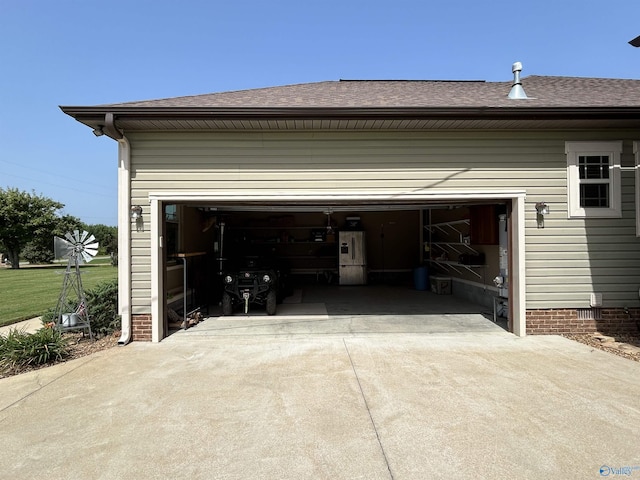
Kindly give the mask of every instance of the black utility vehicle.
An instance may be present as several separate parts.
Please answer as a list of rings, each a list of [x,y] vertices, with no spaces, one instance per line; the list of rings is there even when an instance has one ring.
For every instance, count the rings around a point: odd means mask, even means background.
[[[267,314],[272,315],[276,314],[277,306],[287,293],[287,273],[272,260],[263,259],[257,257],[244,257],[237,267],[228,269],[223,275],[222,314],[228,316],[241,306],[244,313],[248,313],[251,304],[264,306]]]

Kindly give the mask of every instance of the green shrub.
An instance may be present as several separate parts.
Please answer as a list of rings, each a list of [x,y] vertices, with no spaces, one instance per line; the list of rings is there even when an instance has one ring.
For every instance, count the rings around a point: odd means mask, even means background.
[[[112,280],[99,283],[92,289],[85,291],[90,314],[90,325],[93,334],[99,337],[112,334],[116,331],[121,329],[121,319],[117,312],[118,310],[118,284],[117,280]],[[45,325],[50,322],[55,322],[56,308],[52,307],[45,312],[41,317],[41,322]],[[69,311],[75,310],[76,305],[72,305]]]
[[[32,334],[14,328],[5,336],[0,335],[0,372],[5,373],[11,373],[19,371],[27,366],[54,363],[68,356],[67,341],[62,336],[60,332],[52,328],[43,328]]]
[[[92,289],[85,292],[90,314],[90,322],[92,333],[99,336],[106,335],[110,335],[121,328],[121,320],[118,314],[118,283],[116,279],[111,281],[103,282]]]

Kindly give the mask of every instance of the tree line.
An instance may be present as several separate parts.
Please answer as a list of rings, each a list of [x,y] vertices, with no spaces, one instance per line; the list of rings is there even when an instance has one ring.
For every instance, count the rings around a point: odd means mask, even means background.
[[[65,233],[75,230],[85,230],[94,235],[99,243],[99,253],[114,256],[117,252],[117,227],[100,224],[91,225],[83,223],[79,218],[69,215],[60,215],[59,210],[63,208],[64,204],[46,197],[12,188],[0,189],[0,250],[6,262],[14,269],[19,268],[21,259],[30,263],[52,263],[54,259],[53,242],[54,235],[64,238]]]

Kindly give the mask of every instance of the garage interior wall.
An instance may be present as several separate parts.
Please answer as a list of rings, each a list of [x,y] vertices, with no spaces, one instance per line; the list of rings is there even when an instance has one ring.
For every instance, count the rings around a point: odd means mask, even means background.
[[[419,266],[426,267],[428,274],[465,282],[455,288],[456,293],[463,294],[475,284],[477,293],[466,298],[491,309],[493,297],[497,291],[491,280],[498,274],[497,217],[499,205],[488,204],[477,207],[483,209],[483,216],[473,215],[474,206],[429,207],[410,210],[361,211],[357,210],[299,212],[245,211],[238,207],[228,209],[210,206],[176,205],[178,231],[177,240],[167,241],[167,247],[175,242],[175,252],[168,251],[165,286],[169,305],[179,309],[178,295],[183,289],[183,264],[180,259],[172,259],[172,253],[201,252],[207,254],[193,261],[207,273],[198,281],[206,286],[208,301],[211,305],[218,303],[214,279],[222,273],[216,258],[222,256],[228,261],[247,255],[276,258],[302,281],[338,284],[338,251],[337,232],[348,227],[349,220],[357,219],[359,229],[365,232],[366,244],[367,283],[381,283],[404,284],[413,289],[414,270]],[[430,225],[431,220],[436,225],[453,221],[454,227],[442,229]],[[466,258],[480,256],[482,260],[472,267]],[[220,242],[218,226],[224,222],[224,241]],[[447,255],[446,261],[432,261],[438,256]],[[224,253],[218,251],[217,242],[225,245]],[[468,245],[462,242],[462,235],[469,239]],[[332,234],[327,234],[327,227],[331,227]],[[442,242],[431,243],[436,238]]]

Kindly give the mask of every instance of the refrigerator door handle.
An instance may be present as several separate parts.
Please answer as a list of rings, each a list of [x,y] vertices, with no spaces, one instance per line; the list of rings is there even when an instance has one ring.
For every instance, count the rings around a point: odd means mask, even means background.
[[[351,239],[352,249],[351,247],[351,252],[352,260],[355,260],[355,237],[352,237]]]

